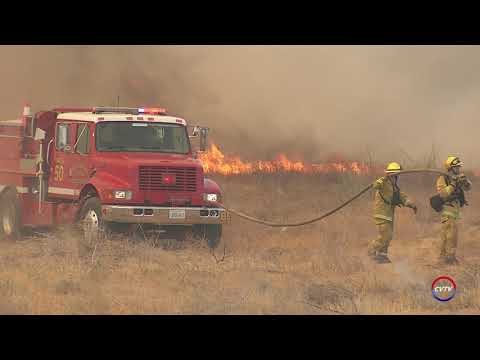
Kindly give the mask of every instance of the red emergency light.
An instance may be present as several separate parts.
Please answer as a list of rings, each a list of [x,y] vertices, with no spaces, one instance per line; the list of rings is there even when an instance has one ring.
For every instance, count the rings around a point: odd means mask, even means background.
[[[175,174],[167,174],[162,176],[162,183],[165,185],[170,185],[175,184],[176,180],[176,178]]]
[[[166,109],[162,108],[139,108],[138,111],[139,114],[146,114],[155,115],[166,114]]]

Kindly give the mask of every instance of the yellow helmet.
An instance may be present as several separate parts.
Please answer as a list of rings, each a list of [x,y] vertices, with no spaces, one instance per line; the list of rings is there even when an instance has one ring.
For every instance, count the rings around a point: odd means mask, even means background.
[[[445,166],[446,170],[450,170],[451,168],[456,167],[463,166],[463,164],[458,157],[453,156],[449,156],[445,162]]]
[[[388,164],[385,170],[385,171],[387,174],[399,172],[399,171],[403,170],[400,164],[395,162],[392,162]]]

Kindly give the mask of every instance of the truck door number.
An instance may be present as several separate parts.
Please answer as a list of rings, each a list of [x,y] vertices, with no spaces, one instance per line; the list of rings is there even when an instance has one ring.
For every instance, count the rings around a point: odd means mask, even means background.
[[[54,180],[57,181],[63,181],[64,177],[64,169],[63,165],[57,164],[55,167],[54,176]]]

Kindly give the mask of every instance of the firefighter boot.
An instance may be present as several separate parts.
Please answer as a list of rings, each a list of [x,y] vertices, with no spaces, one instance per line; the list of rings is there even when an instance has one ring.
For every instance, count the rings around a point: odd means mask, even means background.
[[[448,256],[446,260],[447,264],[452,265],[458,265],[459,263],[456,257],[454,256]]]
[[[455,256],[440,256],[439,259],[439,264],[442,265],[458,265],[459,263],[459,262]]]
[[[387,253],[377,253],[377,254],[374,259],[374,261],[378,263],[378,264],[382,264],[391,263],[391,261],[388,257]]]

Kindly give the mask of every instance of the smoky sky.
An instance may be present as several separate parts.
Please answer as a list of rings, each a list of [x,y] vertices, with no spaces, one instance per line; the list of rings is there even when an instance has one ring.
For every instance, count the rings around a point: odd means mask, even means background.
[[[189,46],[0,46],[0,70],[2,106],[0,114],[4,120],[19,116],[24,102],[31,102],[34,112],[60,106],[116,105],[119,96],[121,106],[162,106],[191,123],[211,127],[210,138],[226,152],[238,154],[246,158],[271,158],[281,151],[292,157],[314,161],[337,155],[363,160],[369,157],[382,161],[411,159],[420,163],[433,149],[441,159],[451,154],[461,156],[470,166],[480,166],[480,159],[477,155],[480,105],[480,46]]]

